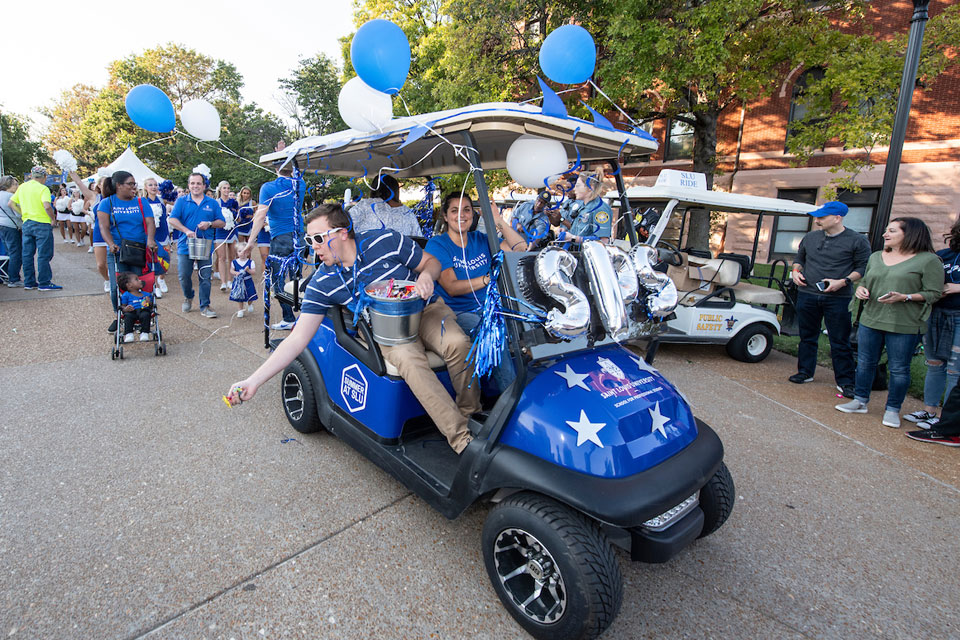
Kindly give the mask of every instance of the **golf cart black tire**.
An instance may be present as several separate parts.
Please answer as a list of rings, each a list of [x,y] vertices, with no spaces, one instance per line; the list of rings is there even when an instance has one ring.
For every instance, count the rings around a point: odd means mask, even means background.
[[[318,409],[316,404],[313,380],[302,363],[296,358],[283,370],[280,380],[283,409],[288,421],[297,432],[305,434],[319,432],[323,427],[319,418]],[[302,398],[302,411],[298,419],[291,415],[286,397],[288,380],[288,376],[294,376],[300,386]]]
[[[512,495],[492,509],[485,521],[482,534],[482,548],[485,565],[493,587],[504,606],[523,628],[535,638],[554,640],[592,639],[602,634],[617,616],[621,605],[623,589],[620,568],[611,546],[595,521],[576,511],[540,494],[524,492]],[[564,612],[557,621],[547,624],[539,622],[520,610],[506,590],[499,576],[494,556],[496,542],[501,533],[511,528],[519,528],[535,537],[554,558],[564,585],[567,601]]]
[[[767,324],[757,323],[743,329],[726,344],[726,349],[729,356],[739,361],[749,363],[756,363],[765,359],[769,354],[773,345],[773,332]],[[756,335],[763,335],[767,343],[765,348],[761,353],[754,355],[749,353],[747,347],[750,340]]]
[[[721,463],[720,467],[707,483],[701,490],[699,501],[700,507],[704,514],[704,521],[703,528],[698,538],[706,537],[721,527],[732,512],[735,500],[735,488],[733,479],[725,464]]]

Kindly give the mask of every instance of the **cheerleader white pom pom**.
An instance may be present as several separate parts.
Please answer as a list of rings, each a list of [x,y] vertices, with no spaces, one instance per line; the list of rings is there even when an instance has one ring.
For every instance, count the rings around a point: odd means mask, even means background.
[[[62,171],[69,172],[75,172],[78,167],[76,160],[69,151],[63,150],[56,150],[53,155],[53,159]]]
[[[209,182],[212,173],[210,168],[206,164],[202,163],[192,169],[193,173],[198,173],[206,177]]]

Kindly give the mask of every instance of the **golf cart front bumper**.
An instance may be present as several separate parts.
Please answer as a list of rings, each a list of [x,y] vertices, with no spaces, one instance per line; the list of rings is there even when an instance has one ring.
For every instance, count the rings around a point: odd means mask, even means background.
[[[699,492],[720,467],[723,457],[723,446],[717,434],[699,419],[695,419],[698,435],[687,447],[650,469],[623,478],[605,478],[576,472],[509,446],[499,446],[482,478],[481,493],[493,492],[503,489],[529,490],[551,497],[603,523],[627,530],[651,542],[660,540],[668,547],[689,537],[680,534],[680,528],[697,529],[694,539],[702,527],[702,512],[696,507],[662,532],[651,531],[647,522],[668,512]],[[691,514],[700,514],[700,527],[687,520]]]

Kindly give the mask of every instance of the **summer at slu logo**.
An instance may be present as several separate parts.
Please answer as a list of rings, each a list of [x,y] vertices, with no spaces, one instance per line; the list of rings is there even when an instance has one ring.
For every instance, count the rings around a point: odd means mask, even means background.
[[[366,398],[368,383],[356,363],[342,370],[340,394],[347,408],[351,413],[359,411],[364,409],[366,405]]]

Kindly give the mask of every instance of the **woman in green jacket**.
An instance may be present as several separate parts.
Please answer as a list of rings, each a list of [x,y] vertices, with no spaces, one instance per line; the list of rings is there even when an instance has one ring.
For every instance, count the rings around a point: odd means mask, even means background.
[[[910,362],[920,339],[926,330],[926,322],[932,303],[941,297],[943,286],[943,268],[939,258],[934,252],[929,228],[921,220],[911,217],[899,217],[892,220],[883,235],[884,249],[871,255],[864,276],[855,292],[855,297],[863,306],[858,335],[858,360],[854,400],[835,406],[844,413],[866,413],[872,384],[882,350],[887,349],[890,378],[888,395],[882,425],[895,428],[900,427],[900,410],[910,382]]]

